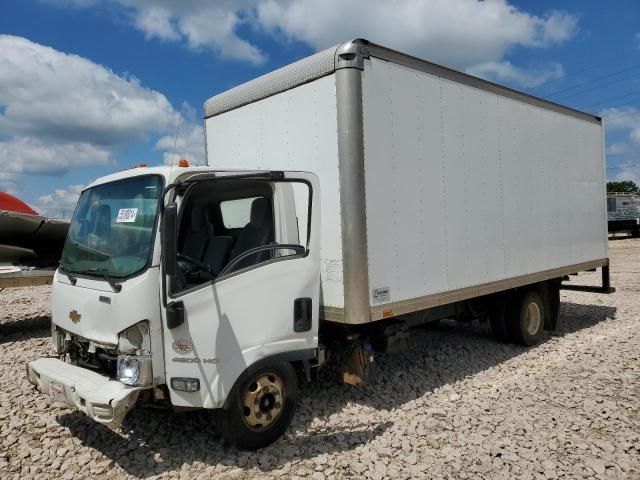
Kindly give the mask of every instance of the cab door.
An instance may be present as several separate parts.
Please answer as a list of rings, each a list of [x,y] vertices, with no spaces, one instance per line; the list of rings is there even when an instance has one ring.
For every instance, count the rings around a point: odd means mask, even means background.
[[[166,377],[172,403],[177,406],[214,408],[221,407],[237,379],[249,366],[262,359],[275,355],[283,354],[292,359],[312,358],[318,345],[320,273],[320,194],[317,176],[310,173],[280,172],[269,179],[274,191],[272,202],[276,245],[271,245],[268,259],[237,270],[232,268],[212,280],[180,292],[164,291],[165,305],[183,307],[185,320],[177,327],[167,328],[167,309],[163,310]],[[171,278],[166,277],[167,285],[171,283]]]

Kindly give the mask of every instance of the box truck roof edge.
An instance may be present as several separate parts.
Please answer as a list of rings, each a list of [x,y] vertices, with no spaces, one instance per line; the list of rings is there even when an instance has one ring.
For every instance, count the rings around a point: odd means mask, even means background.
[[[569,115],[596,123],[601,123],[602,119],[598,116],[538,97],[447,67],[394,50],[371,42],[365,39],[355,39],[329,48],[268,73],[209,98],[204,104],[204,120],[242,106],[288,90],[332,73],[341,68],[357,68],[362,70],[364,59],[372,57],[396,63],[404,66],[451,80],[542,108]]]

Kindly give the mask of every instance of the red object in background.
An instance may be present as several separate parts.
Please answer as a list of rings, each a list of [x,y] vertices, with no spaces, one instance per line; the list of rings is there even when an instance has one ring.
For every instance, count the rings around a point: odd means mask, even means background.
[[[39,214],[21,200],[5,192],[0,192],[0,210],[4,210],[8,211],[21,213],[33,215],[37,215]]]

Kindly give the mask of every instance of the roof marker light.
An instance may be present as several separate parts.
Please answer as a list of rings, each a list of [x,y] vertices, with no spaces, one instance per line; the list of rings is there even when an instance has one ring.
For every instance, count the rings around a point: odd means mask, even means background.
[[[178,164],[179,167],[189,167],[189,163],[188,160],[184,159],[181,159]]]

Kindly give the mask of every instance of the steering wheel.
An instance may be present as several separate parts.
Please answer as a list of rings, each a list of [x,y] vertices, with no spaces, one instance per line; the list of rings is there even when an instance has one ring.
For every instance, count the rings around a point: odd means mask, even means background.
[[[209,273],[212,273],[209,266],[203,263],[198,260],[188,256],[178,253],[177,255],[177,259],[185,262],[191,266],[197,268],[190,268],[186,270],[185,274],[195,274],[200,272],[205,271]]]
[[[301,245],[293,244],[269,244],[256,247],[246,251],[240,254],[234,258],[219,272],[218,277],[220,277],[233,270],[236,265],[242,260],[247,257],[263,251],[271,251],[284,249],[287,250],[293,250],[297,256],[306,252],[306,248]]]

